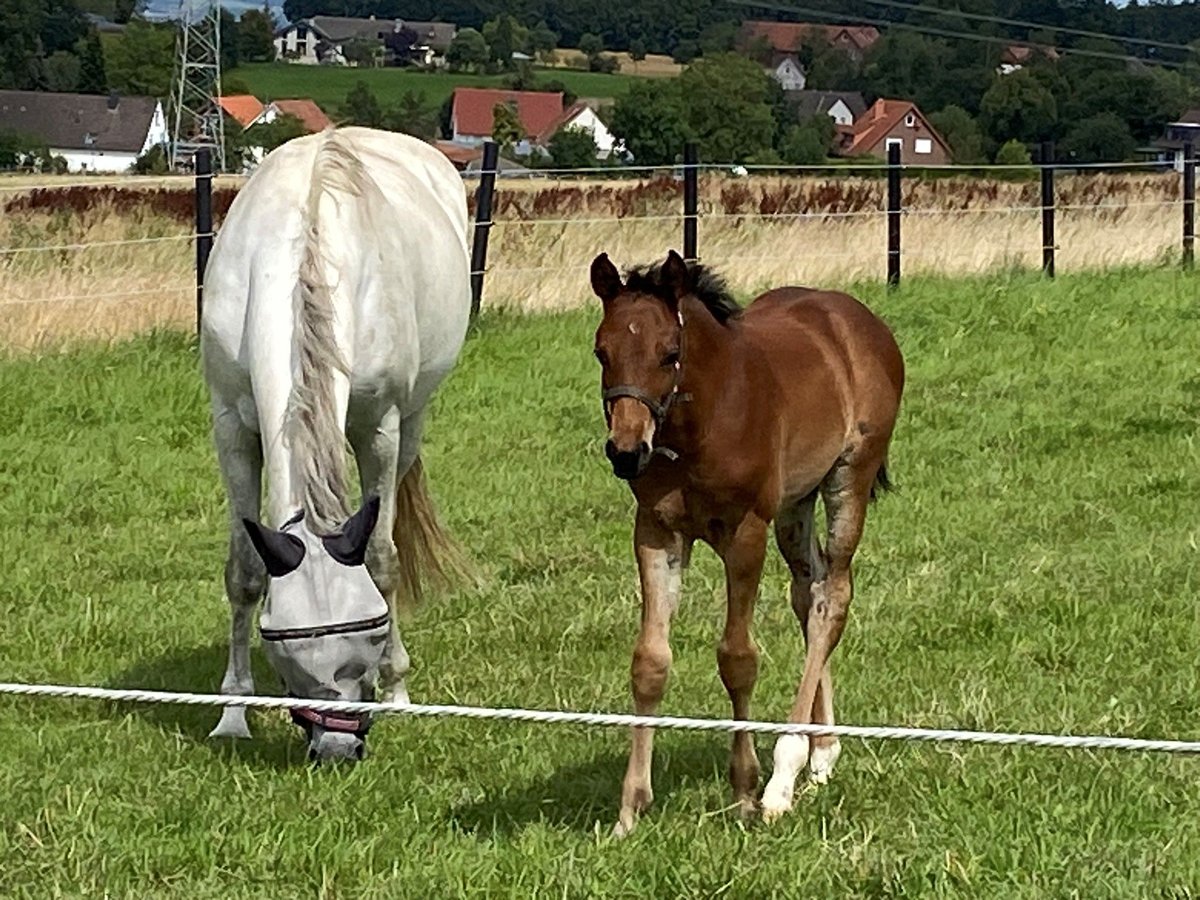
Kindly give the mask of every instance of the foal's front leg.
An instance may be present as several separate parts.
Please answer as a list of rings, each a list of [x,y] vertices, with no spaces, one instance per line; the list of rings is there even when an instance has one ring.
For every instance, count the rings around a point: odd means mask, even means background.
[[[719,548],[726,569],[727,592],[727,613],[724,631],[718,647],[719,673],[731,700],[734,720],[749,719],[751,695],[757,678],[759,651],[751,635],[751,624],[765,556],[767,523],[750,514],[739,526],[728,543]],[[759,765],[751,732],[738,732],[733,735],[729,774],[735,800],[743,817],[757,809],[756,795],[759,776]]]
[[[631,664],[631,684],[636,714],[656,715],[664,693],[672,658],[669,642],[670,621],[679,601],[685,545],[681,535],[663,527],[652,514],[639,508],[635,528],[635,549],[639,570],[642,598],[641,624]],[[653,798],[651,779],[653,728],[635,727],[632,731],[632,747],[623,786],[619,820],[613,832],[622,838],[635,828],[638,815],[648,808]]]

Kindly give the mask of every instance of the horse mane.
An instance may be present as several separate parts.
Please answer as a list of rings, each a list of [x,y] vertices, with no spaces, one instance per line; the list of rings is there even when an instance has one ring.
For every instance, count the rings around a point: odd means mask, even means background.
[[[291,450],[293,482],[301,492],[301,506],[310,528],[317,533],[335,532],[350,515],[348,507],[347,443],[338,414],[335,389],[337,372],[348,378],[350,370],[337,343],[334,325],[333,289],[326,277],[328,266],[321,220],[321,200],[327,194],[334,198],[358,199],[369,189],[378,189],[351,148],[337,131],[329,128],[319,136],[304,213],[304,244],[293,299],[296,326],[293,337],[293,359],[297,374],[291,392],[284,438]]]
[[[695,261],[688,261],[686,265],[689,278],[688,289],[690,294],[700,300],[718,322],[724,324],[740,315],[743,310],[727,286],[723,278],[711,269]],[[664,283],[662,275],[663,262],[659,262],[629,269],[626,276],[626,289],[635,292],[647,293],[669,302],[675,301],[670,288]]]

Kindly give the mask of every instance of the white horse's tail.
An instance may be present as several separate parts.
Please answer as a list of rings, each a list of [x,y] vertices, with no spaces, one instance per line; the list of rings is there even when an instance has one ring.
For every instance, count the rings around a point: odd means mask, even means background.
[[[321,133],[311,172],[311,182],[304,209],[304,244],[293,296],[295,315],[294,356],[296,379],[290,398],[286,438],[292,451],[293,483],[302,489],[302,507],[311,529],[318,533],[334,531],[351,513],[347,508],[348,484],[346,460],[346,441],[338,414],[335,389],[337,372],[349,378],[349,367],[338,346],[334,326],[334,307],[322,230],[321,199],[327,194],[339,201],[358,202],[366,190],[378,190],[364,170],[361,162],[333,128]]]

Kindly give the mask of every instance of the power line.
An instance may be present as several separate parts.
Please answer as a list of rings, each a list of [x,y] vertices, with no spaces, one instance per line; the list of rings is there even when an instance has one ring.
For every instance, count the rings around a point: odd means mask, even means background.
[[[731,5],[796,14],[830,20],[834,23],[843,25],[866,24],[911,31],[917,33],[953,39],[969,40],[991,44],[1008,45],[1023,43],[1012,38],[994,35],[982,35],[944,29],[931,26],[921,26],[893,20],[862,16],[851,16],[803,7],[750,0],[724,0]],[[1138,62],[1173,68],[1182,68],[1188,64],[1164,60],[1148,60],[1137,56],[1071,48],[1057,48],[1059,53],[1125,62]]]
[[[1149,47],[1192,52],[1197,52],[1197,48],[1188,45],[1172,43],[1095,31],[1052,25],[1028,20],[1014,19],[991,15],[972,13],[956,9],[944,9],[896,0],[863,0],[869,4],[913,11],[933,15],[945,15],[967,20],[1006,25],[1016,27],[1039,29],[1064,34],[1109,40],[1121,43],[1131,43]]]

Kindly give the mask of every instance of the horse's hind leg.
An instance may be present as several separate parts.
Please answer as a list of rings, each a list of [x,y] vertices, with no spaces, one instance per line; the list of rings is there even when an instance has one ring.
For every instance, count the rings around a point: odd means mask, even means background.
[[[379,518],[368,542],[366,565],[377,587],[387,603],[391,614],[390,630],[380,669],[379,684],[383,702],[408,701],[404,679],[409,667],[407,654],[399,635],[396,611],[396,591],[400,576],[399,571],[400,563],[392,535],[396,511],[396,487],[399,475],[398,466],[401,449],[401,421],[399,411],[393,407],[378,420],[348,428],[348,435],[358,467],[363,496],[377,495],[380,500]]]
[[[827,674],[828,662],[842,635],[852,594],[851,563],[861,537],[872,485],[880,461],[859,460],[841,460],[827,476],[821,486],[827,516],[826,571],[811,582],[809,612],[806,631],[807,651],[802,678],[789,718],[790,722],[805,724],[813,722],[817,695]],[[797,769],[776,768],[763,794],[763,818],[772,822],[791,808]],[[776,745],[776,760],[781,756],[781,745],[795,742],[795,736],[781,736]]]
[[[221,684],[221,693],[228,695],[251,695],[254,691],[249,652],[250,630],[255,607],[266,589],[266,573],[242,523],[242,519],[259,520],[261,497],[262,450],[259,436],[245,426],[236,410],[214,399],[214,437],[220,468],[228,495],[230,515],[230,542],[224,577],[226,593],[231,606],[231,621],[229,655],[226,671]],[[245,707],[225,707],[211,737],[250,737]]]
[[[777,543],[791,572],[791,605],[808,642],[808,622],[812,604],[812,584],[825,578],[826,566],[825,557],[815,532],[814,517],[817,491],[782,510],[776,520],[775,528]],[[789,770],[794,778],[807,760],[813,783],[826,783],[840,754],[840,743],[835,735],[808,737],[800,736],[778,743],[775,752],[775,771]],[[813,722],[834,725],[832,681],[828,664],[821,677],[813,707]]]

